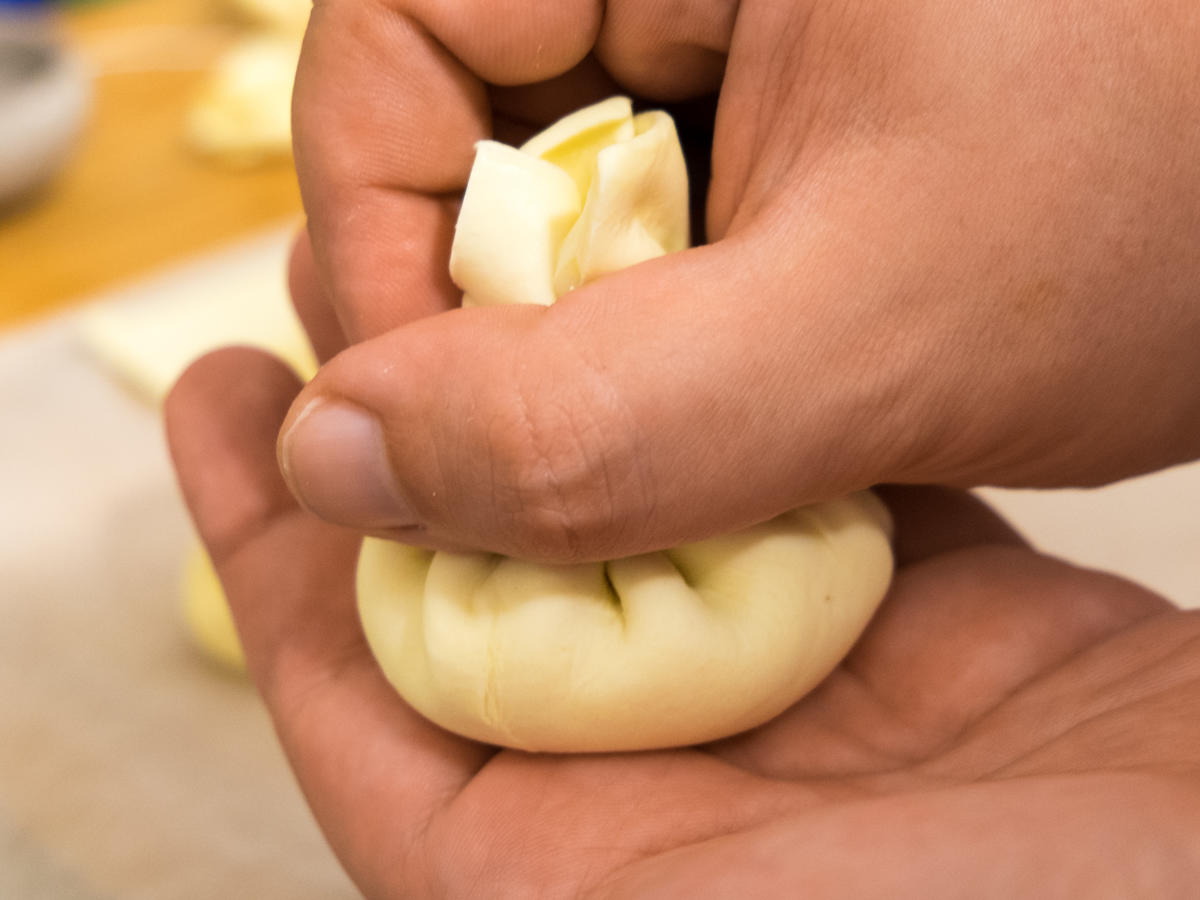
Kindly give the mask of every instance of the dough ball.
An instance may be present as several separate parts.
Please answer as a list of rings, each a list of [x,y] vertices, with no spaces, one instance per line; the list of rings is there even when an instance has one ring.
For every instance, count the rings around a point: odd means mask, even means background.
[[[592,564],[548,566],[487,554],[435,553],[368,538],[358,569],[359,608],[368,640],[387,677],[418,712],[446,729],[477,740],[532,751],[579,752],[639,750],[700,743],[752,728],[778,715],[818,684],[850,650],[885,593],[893,570],[887,511],[874,495],[867,492],[797,510],[743,531],[647,555]]]

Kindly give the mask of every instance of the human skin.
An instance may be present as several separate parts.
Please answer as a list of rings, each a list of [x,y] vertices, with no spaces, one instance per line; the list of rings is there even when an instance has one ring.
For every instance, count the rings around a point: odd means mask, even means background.
[[[1189,897],[1200,873],[1200,621],[1135,586],[1038,556],[992,515],[961,495],[933,489],[891,489],[900,564],[890,596],[854,652],[815,693],[763,728],[709,747],[621,756],[537,757],[469,743],[426,724],[387,686],[368,654],[354,614],[353,572],[359,534],[306,514],[292,494],[329,520],[434,546],[471,546],[548,559],[602,558],[706,536],[875,481],[1036,484],[1092,483],[1194,457],[1200,452],[1200,381],[1197,377],[1200,192],[1194,112],[1200,105],[1200,12],[1185,0],[960,3],[908,0],[886,4],[608,2],[529,2],[317,2],[296,92],[297,159],[310,223],[292,261],[293,296],[327,367],[304,391],[279,365],[251,351],[225,351],[193,367],[167,403],[169,431],[183,490],[224,582],[255,677],[307,798],[338,856],[367,896]],[[710,245],[605,278],[552,308],[448,311],[459,299],[445,272],[452,225],[475,138],[518,136],[614,89],[672,101],[716,89],[723,72],[706,213]]]
[[[281,364],[255,351],[234,349],[205,358],[186,374],[166,404],[169,435],[183,491],[225,586],[254,677],[312,810],[344,866],[367,897],[672,897],[795,896],[826,898],[1192,897],[1200,874],[1200,619],[1130,583],[1039,556],[991,512],[964,494],[933,488],[893,488],[883,491],[896,516],[899,566],[891,593],[855,650],[815,692],[763,728],[712,745],[669,751],[613,755],[553,756],[498,750],[446,733],[417,716],[386,683],[367,649],[355,614],[354,571],[359,535],[313,517],[297,505],[274,464],[275,433],[300,386]]]
[[[296,155],[309,222],[294,265],[293,290],[307,320],[322,323],[329,353],[344,349],[297,399],[279,449],[293,492],[325,519],[431,546],[468,546],[550,561],[609,558],[726,532],[803,504],[880,482],[1033,485],[1095,484],[1200,456],[1200,95],[1200,8],[1191,0],[1017,2],[905,0],[885,4],[554,0],[326,0],[315,5],[294,95]],[[697,159],[711,155],[705,245],[597,281],[551,308],[448,311],[460,299],[445,270],[457,201],[477,138],[517,139],[561,114],[619,90],[656,102],[698,97],[720,89],[714,128],[684,128]]]

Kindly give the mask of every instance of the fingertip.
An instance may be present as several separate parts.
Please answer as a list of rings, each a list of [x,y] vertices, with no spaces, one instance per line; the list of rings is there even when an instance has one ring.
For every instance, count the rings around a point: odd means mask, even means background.
[[[301,384],[285,363],[259,350],[239,347],[222,349],[201,358],[185,371],[168,396],[163,410],[168,443],[184,499],[216,562],[246,534],[283,510],[296,507],[277,468],[274,449],[277,429]]]
[[[295,497],[307,510],[329,522],[362,530],[412,526],[413,516],[396,481],[381,422],[375,414],[355,403],[319,397],[304,402],[298,413],[289,416],[288,423],[281,431],[277,446],[278,459],[285,480]]]
[[[457,57],[481,79],[495,85],[508,86],[544,81],[562,74],[579,64],[590,51],[600,30],[604,15],[604,4],[595,0],[477,0],[449,5],[442,0],[424,0],[414,3],[419,20]]]
[[[301,385],[285,365],[260,351],[232,347],[204,357],[186,371],[168,397],[166,412],[168,433],[184,493],[217,570],[235,618],[249,668],[264,698],[292,767],[331,844],[362,885],[373,885],[381,822],[400,848],[417,840],[419,829],[467,783],[494,751],[440,730],[417,715],[390,687],[370,653],[355,611],[355,568],[360,536],[305,515],[292,499],[275,462],[276,434]]]

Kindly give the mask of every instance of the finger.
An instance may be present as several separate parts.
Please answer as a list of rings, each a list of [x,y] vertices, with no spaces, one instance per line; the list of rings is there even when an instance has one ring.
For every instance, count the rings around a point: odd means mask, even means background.
[[[297,74],[293,106],[296,161],[316,262],[324,276],[322,282],[349,342],[360,341],[415,318],[456,305],[460,295],[450,281],[446,267],[456,212],[455,202],[441,194],[462,189],[472,162],[474,142],[487,136],[490,128],[484,88],[434,37],[408,17],[379,3],[331,2],[315,6]]]
[[[376,843],[380,833],[413,839],[424,821],[471,777],[491,751],[441,731],[414,713],[391,689],[370,656],[356,618],[353,583],[358,536],[308,517],[294,504],[275,466],[273,437],[299,384],[279,362],[252,350],[228,350],[206,357],[185,373],[166,405],[168,434],[183,493],[212,556],[234,614],[250,668],[309,803],[337,853],[364,888],[379,888],[369,882],[381,850]]]
[[[891,509],[895,522],[894,552],[898,566],[912,564],[931,557],[985,544],[1003,545],[1028,548],[1028,543],[1010,524],[982,500],[961,490],[934,486],[883,485],[874,489]]]
[[[273,456],[259,452],[268,442],[301,386],[289,368],[258,350],[236,348],[218,351],[200,359],[185,372],[166,399],[164,413],[170,448],[184,498],[218,567],[278,521],[298,511],[283,483]]]
[[[306,226],[296,236],[289,259],[288,276],[289,291],[295,311],[303,326],[319,362],[323,363],[346,347],[347,342],[333,306],[320,282],[320,274],[314,259],[308,231]]]
[[[837,345],[829,336],[847,332],[847,306],[818,297],[798,303],[792,283],[775,281],[757,255],[773,251],[728,240],[618,272],[573,293],[569,301],[543,309],[472,309],[430,319],[353,348],[333,362],[299,397],[280,445],[293,488],[311,509],[332,521],[370,529],[393,528],[402,538],[415,529],[461,544],[537,559],[610,558],[727,532],[801,505],[864,487],[897,464],[904,442],[878,436],[904,434],[905,407],[879,372],[870,344]],[[350,497],[339,487],[347,470],[355,472],[362,490]]]
[[[681,3],[675,0],[607,0],[603,25],[596,44],[596,55],[613,76],[630,91],[656,101],[675,101],[692,98],[714,91],[720,86],[738,8],[737,0],[702,0],[698,2]]]
[[[466,0],[451,5],[433,0],[396,0],[388,4],[333,0],[314,7],[296,80],[293,103],[296,162],[318,264],[326,274],[325,286],[349,341],[373,337],[415,317],[452,306],[459,299],[446,274],[454,211],[453,203],[438,195],[463,189],[471,166],[473,144],[493,132],[484,82],[513,86],[553,80],[579,67],[595,43],[604,10],[599,0],[526,3]],[[682,16],[673,16],[668,4],[658,3],[644,16],[627,3],[612,5],[608,56],[619,71],[657,71],[656,97],[688,95],[699,81],[691,57],[712,58],[712,48],[727,45],[732,22],[727,4],[714,1]],[[593,69],[591,79],[574,79],[593,93],[602,80]],[[655,29],[648,40],[638,44],[641,25]],[[586,94],[577,96],[575,106],[594,98]],[[556,96],[553,88],[542,94],[543,100]]]
[[[589,55],[575,67],[559,76],[537,83],[514,86],[489,86],[488,94],[493,110],[494,122],[508,121],[524,125],[528,131],[518,140],[506,140],[497,128],[495,139],[518,146],[531,135],[570,113],[621,92],[621,88],[603,68],[593,55]]]
[[[604,14],[604,3],[600,0],[460,0],[451,4],[441,0],[391,0],[396,9],[403,9],[424,26],[480,79],[499,85],[530,84],[558,76],[577,65],[592,48]]]
[[[525,4],[408,2],[376,3],[336,0],[315,6],[297,75],[293,105],[297,168],[318,264],[325,275],[325,287],[348,339],[354,343],[457,303],[460,295],[448,278],[447,265],[456,209],[455,200],[441,195],[463,189],[470,169],[474,142],[491,135],[491,124],[483,78],[502,83],[542,80],[570,71],[587,53],[600,19],[597,0],[539,4],[545,9],[533,16]]]

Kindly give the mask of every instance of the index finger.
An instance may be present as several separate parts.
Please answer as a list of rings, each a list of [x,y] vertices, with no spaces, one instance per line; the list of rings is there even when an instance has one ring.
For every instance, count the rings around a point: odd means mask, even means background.
[[[330,0],[315,3],[293,93],[296,163],[318,266],[349,341],[354,342],[457,304],[459,295],[449,278],[446,265],[457,207],[456,193],[464,187],[472,164],[474,142],[490,136],[492,124],[484,79],[514,83],[543,80],[571,69],[588,53],[599,24],[600,3],[595,0],[524,3],[446,3],[420,0]]]
[[[409,18],[372,0],[315,4],[298,70],[293,101],[295,158],[315,256],[325,292],[331,299],[350,342],[453,305],[456,295],[443,266],[431,264],[448,253],[454,215],[443,193],[459,188],[469,168],[472,143],[487,133],[488,117],[483,89],[432,37]]]
[[[360,536],[313,519],[295,505],[274,463],[275,432],[300,384],[282,363],[256,351],[236,347],[210,355],[189,368],[171,394],[165,409],[170,445],[184,496],[212,557],[235,618],[248,663],[296,776],[327,839],[359,885],[382,895],[385,887],[374,880],[390,873],[379,859],[416,845],[424,823],[460,791],[495,751],[445,732],[423,719],[392,690],[370,653],[354,610],[354,569]]]

